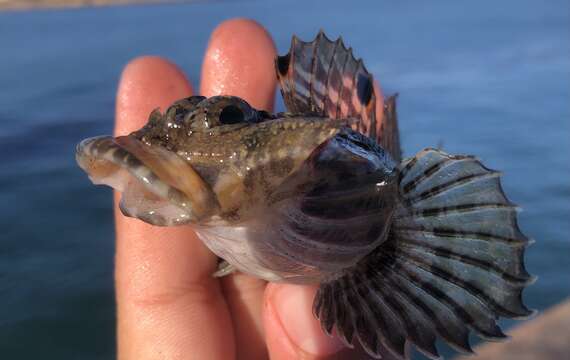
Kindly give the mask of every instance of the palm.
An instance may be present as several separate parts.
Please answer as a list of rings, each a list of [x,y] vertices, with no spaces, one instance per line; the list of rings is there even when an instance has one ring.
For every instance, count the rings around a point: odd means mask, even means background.
[[[190,227],[160,228],[123,216],[116,210],[117,245],[116,250],[116,278],[118,321],[118,351],[120,359],[185,359],[189,358],[204,359],[265,359],[270,354],[271,359],[313,358],[337,352],[342,346],[337,339],[325,337],[311,313],[311,304],[315,288],[287,285],[267,285],[264,281],[237,273],[219,280],[210,276],[216,269],[217,259],[197,238]],[[276,54],[272,40],[262,27],[253,22],[245,20],[232,20],[221,25],[213,34],[204,61],[200,94],[206,96],[225,94],[240,96],[258,109],[272,110],[276,83],[273,61]],[[157,57],[146,57],[132,61],[123,73],[118,92],[115,135],[126,134],[143,126],[149,114],[156,107],[165,108],[176,100],[191,95],[193,91],[185,76],[171,63]]]

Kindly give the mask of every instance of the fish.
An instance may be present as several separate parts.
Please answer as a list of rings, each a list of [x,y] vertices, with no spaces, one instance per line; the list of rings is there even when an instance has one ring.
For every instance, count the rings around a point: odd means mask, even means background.
[[[145,126],[124,137],[101,136],[82,140],[75,149],[77,162],[95,184],[105,184],[121,192],[120,212],[156,226],[191,225],[206,246],[221,259],[214,276],[221,277],[239,271],[268,281],[318,285],[312,309],[327,334],[335,333],[350,348],[358,343],[373,358],[388,354],[398,359],[409,359],[412,346],[431,359],[441,358],[435,343],[439,337],[459,352],[473,353],[468,337],[472,332],[487,340],[502,340],[507,337],[496,323],[500,317],[518,319],[529,317],[535,312],[524,305],[521,292],[536,279],[525,270],[524,253],[531,240],[522,233],[517,222],[518,207],[506,197],[500,181],[501,173],[488,168],[475,156],[449,154],[439,149],[425,148],[409,158],[402,158],[395,95],[385,99],[379,119],[373,77],[340,38],[334,41],[321,32],[309,43],[294,36],[288,53],[275,59],[275,71],[287,112],[274,113],[256,109],[239,97],[225,95],[209,97],[193,96],[176,101],[164,112],[153,110]]]

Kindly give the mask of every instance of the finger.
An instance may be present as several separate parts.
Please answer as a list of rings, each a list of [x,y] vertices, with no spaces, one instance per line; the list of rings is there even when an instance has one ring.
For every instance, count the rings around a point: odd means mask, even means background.
[[[253,21],[244,19],[233,19],[220,24],[212,34],[205,57],[202,72],[201,94],[205,96],[224,95],[240,96],[257,109],[272,111],[276,84],[274,61],[276,53],[272,39],[263,27]],[[263,294],[266,282],[243,274],[238,273],[222,278],[223,290],[231,312],[237,347],[237,357],[243,359],[259,359],[267,357],[261,314]]]
[[[226,95],[235,95],[243,98],[258,109],[271,110],[274,102],[276,82],[274,63],[276,52],[274,44],[270,36],[262,26],[252,20],[244,19],[232,19],[219,25],[213,33],[206,53],[202,70],[202,81],[200,91],[203,96]]]
[[[326,335],[322,330],[320,324],[312,312],[312,306],[317,287],[286,284],[269,284],[266,289],[263,314],[268,348],[272,360],[299,359],[310,359],[336,358],[345,347],[339,338]]]
[[[116,250],[116,280],[118,323],[118,358],[123,359],[225,359],[233,357],[233,337],[231,333],[231,320],[218,283],[210,276],[216,266],[216,259],[196,237],[193,231],[187,227],[159,228],[122,215],[115,206],[117,239]],[[184,75],[172,64],[156,57],[145,57],[133,61],[124,69],[118,90],[115,134],[122,135],[139,128],[145,123],[151,110],[160,106],[163,110],[173,101],[190,95],[192,90]]]

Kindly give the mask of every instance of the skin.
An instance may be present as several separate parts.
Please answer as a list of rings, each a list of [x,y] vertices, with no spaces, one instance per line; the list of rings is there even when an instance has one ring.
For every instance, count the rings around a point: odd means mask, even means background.
[[[268,284],[261,280],[239,273],[216,280],[211,275],[216,269],[217,259],[201,242],[190,227],[154,227],[135,219],[124,217],[115,205],[116,235],[116,268],[115,273],[117,301],[118,359],[138,359],[334,359],[362,357],[362,352],[347,349],[337,338],[324,335],[311,309],[316,287],[285,284]],[[256,108],[272,111],[276,84],[274,65],[276,51],[272,39],[260,25],[250,20],[234,19],[223,23],[213,32],[204,59],[199,95],[235,95],[243,98]],[[181,98],[196,94],[182,72],[172,63],[157,57],[142,57],[129,62],[122,75],[117,96],[115,135],[125,135],[144,126],[152,109],[158,107],[165,109],[173,102]],[[382,96],[377,85],[378,110],[382,103]],[[377,110],[379,120],[382,112]]]

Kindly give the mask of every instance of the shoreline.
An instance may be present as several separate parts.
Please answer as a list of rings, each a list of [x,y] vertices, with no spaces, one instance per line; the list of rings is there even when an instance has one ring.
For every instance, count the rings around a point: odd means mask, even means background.
[[[57,9],[70,8],[93,7],[113,6],[134,5],[167,4],[172,3],[191,2],[193,1],[173,0],[0,0],[0,11],[20,11],[40,9]]]

